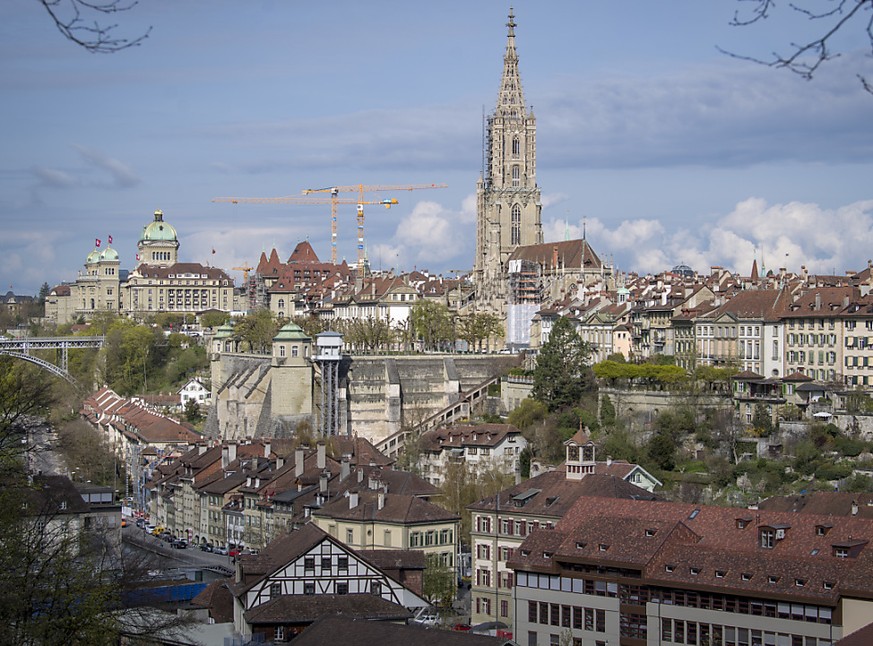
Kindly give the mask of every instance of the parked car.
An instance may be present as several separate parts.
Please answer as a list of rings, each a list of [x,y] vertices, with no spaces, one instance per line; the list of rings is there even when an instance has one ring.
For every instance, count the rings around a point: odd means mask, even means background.
[[[180,538],[174,538],[170,543],[172,548],[179,549],[186,549],[188,544],[186,539]]]
[[[150,534],[154,534],[156,530],[156,526],[150,524],[146,524],[143,528],[145,532]]]
[[[422,609],[411,621],[414,623],[425,626],[432,627],[439,625],[439,618],[436,612],[431,609]]]
[[[212,548],[213,553],[226,556],[228,555],[228,550],[226,547],[222,546],[216,546]]]
[[[213,552],[213,547],[210,545],[205,543],[201,543],[199,547],[200,550],[206,552]]]
[[[240,555],[242,551],[238,548],[233,548],[228,551],[228,555],[231,557],[236,557]]]

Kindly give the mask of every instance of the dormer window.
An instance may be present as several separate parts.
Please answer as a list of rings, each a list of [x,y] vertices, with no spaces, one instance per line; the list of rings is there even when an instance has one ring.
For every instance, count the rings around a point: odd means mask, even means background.
[[[745,518],[737,518],[736,521],[736,525],[737,529],[743,529],[749,524],[750,520],[751,519]]]
[[[846,547],[836,547],[836,545],[833,549],[833,553],[836,558],[849,558],[849,549]]]
[[[546,551],[544,552],[543,553],[543,558],[546,559],[551,559],[554,553]]]
[[[726,574],[726,571],[722,570],[716,570],[715,573],[716,578],[724,578]]]
[[[583,541],[577,541],[576,544],[576,548],[579,549],[583,549],[586,547],[587,543]]]
[[[815,527],[817,537],[818,536],[825,536],[829,531],[833,527],[830,525],[820,524]]]
[[[761,548],[772,549],[775,547],[776,537],[776,530],[767,527],[759,529],[759,540]]]
[[[828,581],[824,581],[823,584],[823,589],[826,590],[832,590],[834,585],[833,582]]]
[[[806,583],[806,579],[799,578],[795,578],[795,586],[800,587],[804,587]]]
[[[742,573],[741,576],[742,581],[746,582],[751,580],[753,574],[749,573]]]
[[[667,573],[671,573],[674,572],[675,566],[671,564],[667,564],[666,566],[665,564],[665,570]]]
[[[700,568],[696,567],[690,567],[689,570],[691,575],[696,576],[700,573]]]
[[[658,530],[650,528],[645,530],[645,536],[648,537],[654,537]]]
[[[780,577],[771,575],[772,576],[768,576],[768,583],[770,584],[774,584],[778,583]]]
[[[599,551],[604,552],[605,552],[609,549],[609,545],[608,544],[600,543],[598,547],[599,547]]]

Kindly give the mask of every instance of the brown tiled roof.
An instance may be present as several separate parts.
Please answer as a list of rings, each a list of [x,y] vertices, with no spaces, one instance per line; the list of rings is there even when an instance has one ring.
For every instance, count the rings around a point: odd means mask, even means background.
[[[216,623],[226,623],[233,622],[234,618],[233,605],[233,597],[228,587],[228,581],[224,579],[218,579],[213,581],[196,596],[191,601],[192,605],[208,609],[210,618]]]
[[[458,448],[466,446],[486,447],[493,448],[502,442],[510,435],[521,435],[521,430],[510,424],[481,424],[477,425],[455,425],[436,429],[423,433],[420,440],[422,449],[427,451],[438,452],[447,448]]]
[[[244,613],[245,620],[252,625],[265,624],[308,624],[325,615],[341,614],[349,617],[369,620],[394,621],[402,621],[412,617],[412,613],[399,605],[372,594],[363,593],[340,595],[284,595],[252,608]]]
[[[553,529],[533,532],[518,550],[512,567],[555,571],[558,562],[583,563],[598,566],[625,567],[641,570],[643,579],[657,585],[680,586],[696,589],[719,589],[745,595],[763,595],[775,599],[801,599],[834,604],[840,593],[873,600],[873,547],[864,542],[855,558],[838,558],[833,548],[853,541],[873,539],[873,521],[866,519],[741,509],[652,501],[598,498],[580,498]],[[760,547],[760,528],[784,531],[784,538],[775,540],[773,548]]]
[[[558,268],[553,266],[556,255],[561,268],[584,269],[595,270],[601,268],[602,262],[585,239],[577,239],[523,246],[517,247],[511,254],[508,260],[527,260],[540,263],[547,270],[553,270]]]
[[[822,515],[852,516],[853,504],[857,504],[857,516],[864,518],[873,519],[873,494],[869,493],[829,492],[813,492],[815,493],[772,497],[758,503],[758,509],[768,511],[781,511]]]
[[[860,629],[844,637],[837,642],[836,642],[835,646],[870,646],[873,642],[873,622]]]
[[[359,501],[356,507],[349,509],[351,496],[338,498],[312,514],[322,517],[354,521],[374,521],[396,523],[408,525],[413,524],[441,522],[448,522],[459,520],[458,516],[434,504],[412,495],[384,493],[384,503],[382,510],[378,508],[378,492],[364,491],[358,494]]]
[[[413,625],[402,625],[381,621],[369,621],[333,615],[335,616],[324,616],[312,624],[294,639],[295,646],[336,646],[340,635],[343,646],[409,646],[413,644],[417,646],[501,646],[514,643],[505,639],[462,632],[429,629]]]
[[[561,518],[579,498],[588,497],[628,498],[659,501],[660,497],[634,485],[613,474],[587,474],[580,480],[568,480],[564,466],[556,470],[542,474],[500,492],[499,497],[499,508],[501,512],[538,516]],[[468,506],[469,510],[494,511],[497,500],[493,495]],[[528,498],[522,507],[517,507],[513,497],[535,490],[535,494]],[[613,462],[614,465],[633,465]]]

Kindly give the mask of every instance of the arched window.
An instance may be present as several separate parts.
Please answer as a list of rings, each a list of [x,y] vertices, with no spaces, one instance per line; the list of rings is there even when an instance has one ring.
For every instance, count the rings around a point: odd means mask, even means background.
[[[520,141],[518,136],[514,136],[512,142],[512,156],[517,159],[520,155]]]
[[[519,204],[514,204],[511,213],[511,244],[516,245],[521,244],[520,236],[521,222],[521,208]]]
[[[513,165],[512,170],[512,187],[516,187],[520,185],[520,170],[518,165]]]
[[[285,305],[285,303],[284,299],[279,299],[278,302],[278,308],[280,309],[284,309]],[[279,315],[282,316],[282,314]]]

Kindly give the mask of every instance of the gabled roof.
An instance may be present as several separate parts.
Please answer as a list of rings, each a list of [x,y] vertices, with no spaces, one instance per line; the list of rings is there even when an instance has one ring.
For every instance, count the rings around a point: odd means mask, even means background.
[[[496,496],[485,498],[468,506],[467,510],[478,511],[493,511],[499,506],[501,512],[522,513],[526,515],[547,517],[560,519],[580,497],[630,498],[648,500],[659,500],[660,497],[626,481],[620,475],[596,473],[586,475],[579,480],[571,480],[566,477],[565,466],[553,471],[547,472],[502,491]],[[512,498],[531,489],[539,490],[536,495],[529,497],[520,510]],[[634,466],[627,463],[613,463],[609,466],[616,465]],[[600,461],[598,465],[607,465]]]
[[[313,623],[294,639],[295,646],[337,646],[337,636],[342,635],[342,646],[371,646],[375,644],[382,646],[448,646],[505,646],[516,643],[506,639],[462,632],[429,629],[413,625],[402,625],[381,621],[368,621],[335,615],[329,616],[325,615]]]
[[[278,622],[285,624],[308,624],[325,615],[341,615],[356,619],[362,619],[370,621],[404,621],[413,616],[411,612],[400,606],[373,594],[360,593],[360,594],[283,595],[254,607],[244,613],[245,621],[253,625],[274,624]]]
[[[372,521],[408,525],[458,521],[458,516],[434,504],[412,495],[397,494],[363,491],[358,494],[358,505],[351,508],[352,495],[339,497],[322,508],[313,512],[313,516],[350,521]],[[378,501],[380,495],[384,496],[382,509],[379,509]]]

